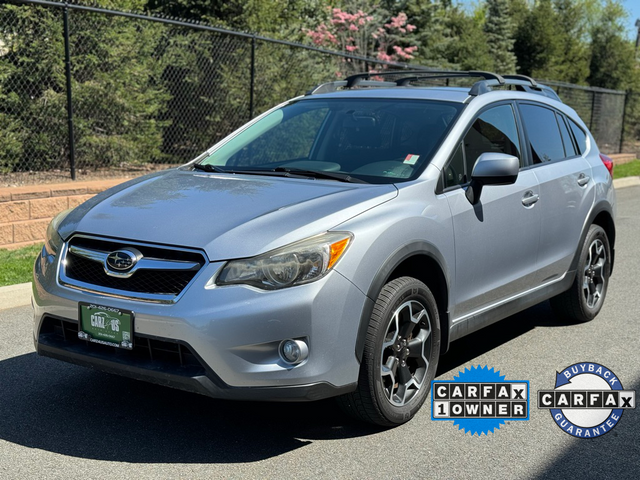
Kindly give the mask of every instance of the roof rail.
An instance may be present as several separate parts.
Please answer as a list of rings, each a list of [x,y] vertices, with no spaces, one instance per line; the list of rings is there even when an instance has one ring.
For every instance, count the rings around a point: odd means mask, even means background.
[[[534,88],[538,86],[537,82],[533,79],[530,77],[524,75],[518,74],[510,74],[506,75],[503,75],[503,78],[507,79],[524,80],[528,81],[531,85]]]
[[[304,94],[309,95],[325,93],[329,93],[335,91],[341,87],[346,88],[350,88],[347,80],[340,80],[338,81],[330,82],[318,85]],[[356,84],[359,86],[382,87],[393,87],[397,86],[396,82],[373,81],[369,80],[361,80]]]
[[[494,73],[482,71],[460,71],[438,70],[403,70],[399,71],[368,72],[352,75],[346,78],[347,84],[347,88],[351,88],[359,84],[364,79],[374,76],[399,75],[413,75],[412,79],[434,78],[475,77],[482,77],[488,80],[490,79],[495,80],[502,84],[505,80],[499,75]],[[406,85],[408,78],[395,81],[400,85]],[[406,82],[404,83],[398,83],[399,82]]]
[[[539,84],[532,78],[522,75],[504,75],[505,83],[503,85],[514,85],[520,91],[542,95],[555,100],[562,102],[562,101],[555,91],[546,85]],[[475,83],[469,92],[469,96],[476,96],[484,94],[492,90],[491,87],[501,85],[493,80],[484,80]]]
[[[407,86],[413,81],[424,79],[457,78],[464,77],[480,77],[486,80],[493,80],[502,85],[505,81],[503,77],[495,73],[483,71],[459,71],[437,70],[389,70],[381,72],[365,72],[352,75],[343,80],[325,83],[317,86],[307,92],[306,95],[334,92],[339,88],[353,88],[357,86],[383,87],[396,86]],[[382,77],[392,75],[401,75],[404,77],[392,82],[370,80],[371,77]]]
[[[473,84],[469,92],[469,96],[477,96],[491,91],[494,86],[515,85],[517,90],[539,94],[561,101],[556,92],[547,86],[538,84],[534,79],[524,75],[514,74],[500,75],[495,73],[483,71],[459,71],[437,70],[399,70],[391,71],[387,70],[382,72],[365,72],[352,75],[343,80],[325,83],[317,86],[307,92],[306,95],[329,93],[342,88],[348,89],[360,86],[373,87],[397,87],[409,86],[413,81],[452,78],[482,77],[482,79]],[[371,77],[382,77],[391,75],[402,76],[401,78],[391,81],[371,80]]]

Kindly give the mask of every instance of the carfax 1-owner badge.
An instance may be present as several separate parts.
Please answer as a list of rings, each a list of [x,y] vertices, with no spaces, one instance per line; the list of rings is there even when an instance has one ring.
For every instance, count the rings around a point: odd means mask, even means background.
[[[619,423],[625,409],[635,409],[635,390],[624,390],[618,376],[605,366],[590,362],[582,362],[570,366],[561,371],[556,373],[556,381],[554,390],[538,390],[538,409],[550,409],[552,418],[563,431],[575,437],[582,438],[594,438],[607,433]]]
[[[501,375],[500,372],[486,366],[473,366],[455,376],[453,381],[441,380],[432,380],[432,420],[453,420],[455,426],[464,432],[480,436],[489,434],[500,428],[507,420],[529,420],[529,382],[525,380],[505,380],[505,375]]]

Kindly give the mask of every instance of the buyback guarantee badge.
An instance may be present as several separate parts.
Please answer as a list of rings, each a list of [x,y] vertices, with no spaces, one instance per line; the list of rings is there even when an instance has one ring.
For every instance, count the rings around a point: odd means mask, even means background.
[[[538,390],[538,409],[550,409],[553,420],[564,432],[578,438],[594,438],[610,432],[619,422],[625,409],[635,409],[635,390],[624,390],[618,376],[605,366],[590,362],[582,362],[570,366],[561,371],[556,373],[555,390]]]
[[[505,375],[486,366],[473,366],[455,376],[453,381],[436,380],[432,381],[431,389],[432,395],[432,420],[452,420],[458,430],[480,436],[484,434],[492,433],[508,420],[529,420],[529,382],[525,380],[505,380]]]

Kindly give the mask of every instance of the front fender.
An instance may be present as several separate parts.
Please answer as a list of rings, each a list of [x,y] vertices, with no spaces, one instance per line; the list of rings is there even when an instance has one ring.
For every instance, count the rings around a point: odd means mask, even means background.
[[[421,183],[401,189],[398,197],[363,214],[339,226],[339,230],[352,231],[354,235],[353,245],[336,267],[337,271],[348,279],[368,297],[360,319],[356,344],[356,357],[361,360],[367,328],[374,304],[382,288],[390,279],[395,269],[407,259],[415,255],[426,256],[438,265],[445,280],[447,293],[446,306],[441,313],[447,319],[442,329],[444,352],[448,344],[448,312],[450,308],[451,291],[449,287],[455,284],[453,277],[454,251],[453,230],[450,209],[445,197],[429,194],[425,184]],[[429,272],[421,272],[422,281],[428,278]]]

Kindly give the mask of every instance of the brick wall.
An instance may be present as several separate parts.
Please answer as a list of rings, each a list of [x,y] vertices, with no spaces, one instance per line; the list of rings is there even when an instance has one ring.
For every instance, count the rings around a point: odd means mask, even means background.
[[[52,185],[0,188],[0,248],[18,248],[24,246],[43,242],[47,227],[51,219],[60,211],[77,206],[96,194],[122,182],[127,179],[120,178],[104,181],[80,182]]]

